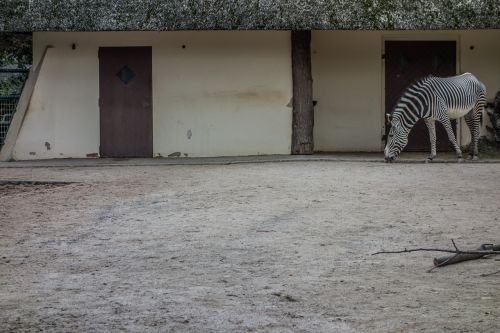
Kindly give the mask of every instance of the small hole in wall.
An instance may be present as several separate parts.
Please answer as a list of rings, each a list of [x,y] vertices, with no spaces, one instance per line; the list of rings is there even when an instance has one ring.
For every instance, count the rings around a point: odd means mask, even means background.
[[[474,50],[475,46],[474,48],[474,45],[472,45],[468,48],[470,48],[470,50]]]
[[[71,46],[72,50],[75,50],[76,49],[76,45],[74,42]]]
[[[182,45],[182,49],[185,49],[186,47],[186,45]]]

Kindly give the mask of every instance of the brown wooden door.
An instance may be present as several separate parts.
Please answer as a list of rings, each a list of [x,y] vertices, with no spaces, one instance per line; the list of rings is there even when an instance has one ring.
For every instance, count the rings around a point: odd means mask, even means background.
[[[99,49],[100,101],[100,157],[153,157],[152,104],[152,52],[151,47],[103,47]]]
[[[385,41],[385,83],[386,113],[391,113],[394,107],[404,91],[407,87],[417,80],[431,74],[436,76],[445,77],[456,75],[456,42],[452,41]],[[423,121],[420,119],[410,133],[408,143],[404,151],[430,151],[430,146],[429,137],[427,127]],[[453,150],[445,130],[439,122],[436,122],[437,148],[440,151],[448,151]],[[452,120],[452,124],[456,134],[456,122]]]

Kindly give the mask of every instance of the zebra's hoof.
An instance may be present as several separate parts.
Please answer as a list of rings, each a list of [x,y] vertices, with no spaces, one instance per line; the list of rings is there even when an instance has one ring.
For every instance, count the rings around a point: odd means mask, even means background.
[[[433,162],[433,158],[430,158],[430,157],[426,159],[425,162],[425,163],[429,163]]]
[[[457,162],[460,163],[464,162],[464,160],[461,156],[460,158],[458,158]]]

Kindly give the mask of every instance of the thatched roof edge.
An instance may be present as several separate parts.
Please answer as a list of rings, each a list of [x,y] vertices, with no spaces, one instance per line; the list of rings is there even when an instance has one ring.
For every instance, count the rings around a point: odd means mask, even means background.
[[[500,29],[500,0],[312,0],[173,0],[167,1],[153,0],[5,0],[0,9],[0,31],[9,32],[52,31],[157,31],[190,30],[318,30],[326,29],[343,30],[445,30],[468,29]]]

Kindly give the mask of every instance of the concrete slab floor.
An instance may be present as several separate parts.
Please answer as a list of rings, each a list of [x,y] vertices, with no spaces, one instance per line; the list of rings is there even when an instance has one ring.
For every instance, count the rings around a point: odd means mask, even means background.
[[[435,253],[421,253],[372,256],[373,252],[418,247],[453,248],[452,238],[460,249],[474,249],[484,243],[498,244],[500,232],[500,193],[500,165],[483,163],[443,164],[334,162],[306,161],[291,163],[255,163],[224,165],[180,165],[23,168],[0,168],[0,179],[17,180],[18,184],[0,185],[0,332],[241,332],[361,333],[438,332],[500,332],[500,282],[497,259],[474,260],[437,269],[429,273]],[[27,178],[38,182],[31,184],[21,181]]]
[[[243,156],[219,157],[177,158],[100,158],[78,159],[61,159],[39,160],[0,162],[0,168],[13,168],[80,167],[119,166],[144,166],[167,165],[222,165],[256,163],[266,163],[307,161],[344,162],[375,162],[384,163],[384,158],[382,153],[335,153],[331,154],[297,155],[265,155]],[[426,163],[428,153],[403,153],[395,163]],[[456,163],[457,159],[453,153],[441,153],[432,163]],[[500,163],[500,158],[484,158],[473,162],[473,163]],[[465,159],[464,162],[468,163],[472,162]]]

